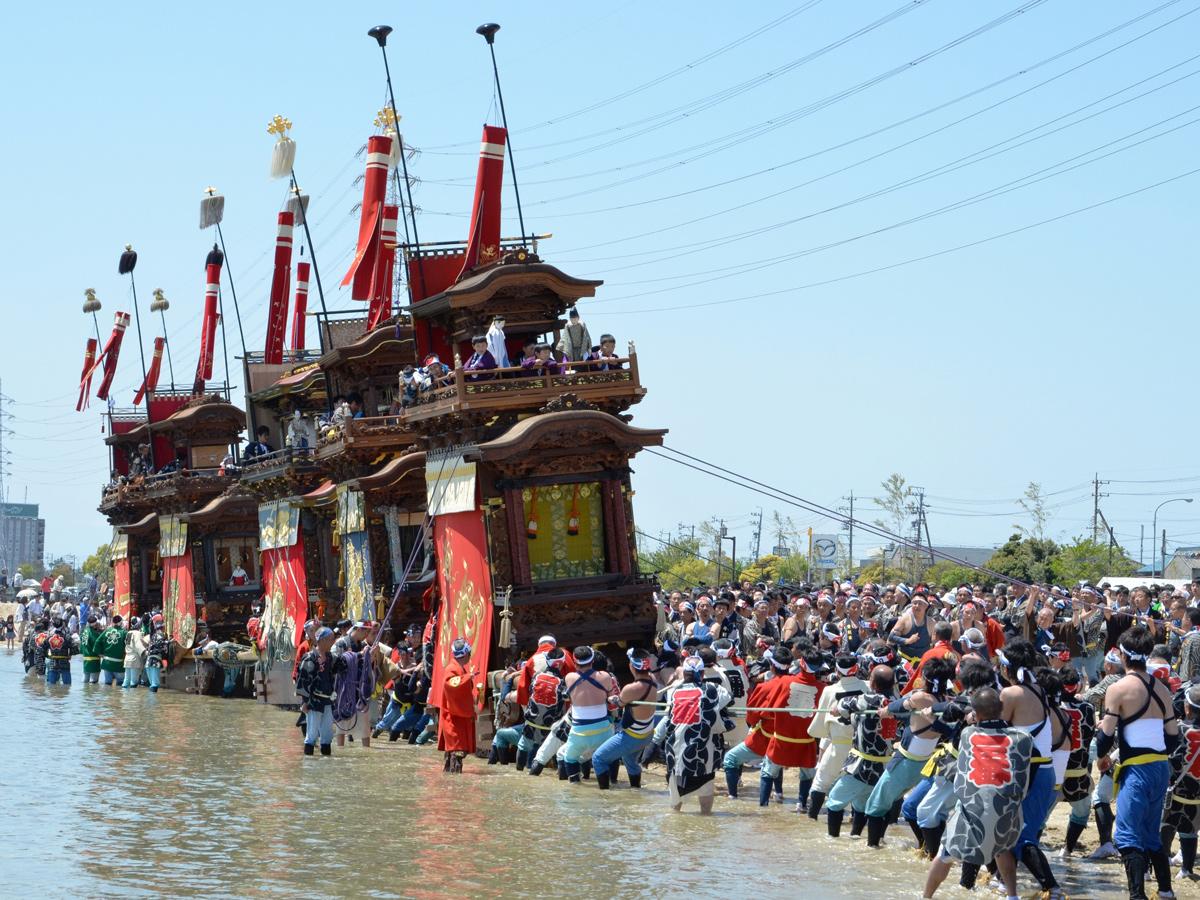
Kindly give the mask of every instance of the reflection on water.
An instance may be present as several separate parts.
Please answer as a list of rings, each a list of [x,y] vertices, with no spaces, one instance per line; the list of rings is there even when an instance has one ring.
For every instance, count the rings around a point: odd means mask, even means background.
[[[818,826],[776,805],[761,815],[754,801],[718,802],[716,816],[672,815],[655,776],[643,791],[615,790],[603,795],[592,784],[566,790],[550,772],[538,779],[473,760],[462,778],[445,777],[436,751],[385,742],[366,752],[351,745],[330,759],[303,758],[294,714],[246,701],[79,684],[63,690],[23,677],[18,653],[0,652],[0,714],[8,724],[0,786],[5,815],[0,820],[0,870],[4,896],[150,896],[155,895],[445,897],[565,896],[578,898],[667,896],[686,891],[704,897],[813,892],[813,897],[918,898],[926,867],[908,851],[866,856],[859,841],[829,841]],[[1072,896],[1104,896],[1092,886],[1074,886]],[[1103,869],[1105,883],[1116,887],[1119,872],[1112,866]],[[971,896],[950,886],[938,896]],[[896,832],[896,846],[907,845],[907,834]]]

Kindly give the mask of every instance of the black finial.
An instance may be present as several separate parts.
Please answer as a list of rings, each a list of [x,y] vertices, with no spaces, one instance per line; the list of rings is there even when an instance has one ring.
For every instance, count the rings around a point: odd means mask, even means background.
[[[222,265],[224,261],[224,256],[217,243],[214,243],[212,251],[206,256],[206,266],[215,264],[218,265]]]
[[[500,30],[501,25],[494,23],[486,23],[476,28],[476,33],[484,37],[486,41],[489,45],[493,44],[496,32]]]
[[[131,245],[126,245],[125,251],[121,255],[119,262],[119,274],[127,274],[133,272],[137,261],[137,253],[133,250]]]
[[[393,27],[386,25],[377,25],[368,30],[368,35],[376,40],[381,48],[385,47],[388,35],[393,31]]]

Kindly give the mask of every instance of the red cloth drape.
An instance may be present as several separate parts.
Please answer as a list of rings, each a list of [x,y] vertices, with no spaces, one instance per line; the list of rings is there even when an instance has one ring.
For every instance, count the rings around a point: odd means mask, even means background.
[[[393,139],[385,135],[374,135],[369,138],[359,232],[355,255],[349,268],[341,283],[342,287],[352,285],[351,298],[355,300],[368,300],[380,244],[380,227],[389,169],[389,156]]]
[[[145,378],[134,399],[134,406],[139,405],[144,396],[148,393],[152,393],[156,390],[160,372],[165,341],[165,337],[155,337],[154,342],[154,347],[151,364]]]
[[[107,400],[112,383],[115,377],[123,337],[130,320],[129,314],[118,311],[115,315],[113,331],[93,367],[103,365],[103,377],[96,395],[98,399]]]
[[[87,407],[89,398],[96,354],[98,346],[97,339],[89,338],[86,343],[85,355],[76,407],[76,411],[81,411]]]
[[[390,317],[392,308],[392,289],[397,242],[397,221],[399,210],[397,206],[385,204],[383,208],[379,247],[376,257],[370,290],[367,331],[372,330]]]
[[[206,264],[206,281],[200,352],[193,389],[195,393],[203,393],[205,386],[205,382],[212,378],[216,330],[219,319],[217,308],[221,267],[221,261]]]
[[[122,617],[123,621],[128,622],[131,613],[131,570],[130,561],[127,557],[113,560],[114,582],[114,612]]]
[[[297,265],[296,278],[296,288],[291,335],[291,350],[298,351],[305,349],[305,330],[307,310],[307,299],[309,284],[310,263],[300,261]]]
[[[451,645],[456,638],[464,638],[472,647],[471,666],[478,673],[486,673],[490,646],[493,614],[490,571],[483,514],[478,509],[437,516],[434,522],[434,541],[438,564],[438,580],[441,599],[437,643],[429,702],[440,707],[442,702],[443,672],[452,664]],[[477,701],[482,705],[485,692],[481,691]]]
[[[274,267],[270,295],[268,319],[263,361],[267,364],[280,364],[282,360],[288,317],[288,302],[289,298],[294,216],[292,212],[285,211],[278,214],[278,226]]]
[[[182,556],[163,558],[163,604],[168,636],[184,648],[190,648],[194,642],[196,626],[196,611],[191,553],[189,548]]]
[[[275,631],[285,627],[290,631],[291,647],[298,647],[302,637],[302,629],[308,613],[306,577],[301,537],[295,544],[283,548],[266,550],[261,553],[264,594],[264,619],[269,625],[263,629],[259,639],[259,649],[265,649],[268,630]]]
[[[460,279],[476,267],[498,261],[499,256],[501,219],[501,197],[506,137],[506,129],[496,126],[484,126],[471,219],[471,228],[464,263],[459,275]]]

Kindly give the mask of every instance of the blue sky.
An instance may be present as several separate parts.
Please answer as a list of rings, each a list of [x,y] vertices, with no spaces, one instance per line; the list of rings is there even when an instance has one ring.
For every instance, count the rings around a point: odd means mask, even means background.
[[[0,375],[12,404],[10,499],[41,502],[50,553],[89,552],[109,534],[94,508],[106,470],[97,412],[75,415],[72,400],[89,323],[79,310],[87,286],[103,300],[102,329],[130,301],[115,262],[126,241],[140,252],[137,274],[144,312],[153,287],[166,290],[176,372],[194,370],[209,234],[195,227],[201,190],[212,183],[226,195],[225,232],[250,346],[261,350],[275,221],[286,187],[267,178],[272,114],[293,119],[298,175],[312,198],[314,240],[331,309],[354,305],[336,286],[353,246],[361,148],[386,97],[378,50],[364,31],[380,21],[396,26],[389,48],[406,142],[424,151],[412,165],[423,240],[465,238],[480,125],[494,112],[489,63],[477,23],[501,21],[497,45],[528,227],[553,234],[541,255],[571,273],[607,281],[581,312],[593,331],[636,340],[647,398],[635,411],[637,424],[670,427],[669,443],[830,506],[850,491],[869,498],[891,471],[927,489],[935,543],[999,543],[1010,533],[1018,497],[1031,480],[1054,492],[1050,534],[1066,538],[1090,528],[1092,474],[1110,481],[1102,509],[1133,555],[1158,501],[1200,493],[1197,430],[1187,398],[1197,181],[1200,10],[1195,2],[834,2],[748,4],[735,19],[726,4],[416,4],[294,5],[226,4],[22,5],[10,10],[0,70],[6,91],[6,344]],[[727,518],[744,548],[760,498],[646,454],[635,461],[638,526],[654,534],[715,515]],[[1171,542],[1200,543],[1200,505],[1173,504],[1158,517]],[[127,341],[116,391],[124,406],[140,380],[132,341]],[[822,532],[833,528],[804,512],[779,508]],[[510,194],[505,232],[516,230]],[[144,316],[147,347],[157,326]]]

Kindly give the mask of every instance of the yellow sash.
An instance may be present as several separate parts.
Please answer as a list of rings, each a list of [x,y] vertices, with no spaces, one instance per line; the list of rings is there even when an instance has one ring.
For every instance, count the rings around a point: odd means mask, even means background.
[[[895,748],[901,755],[910,760],[923,763],[931,759],[933,755],[933,753],[923,756],[918,756],[908,751],[902,745]]]
[[[1114,799],[1119,791],[1121,782],[1120,777],[1124,768],[1129,767],[1168,761],[1168,755],[1161,753],[1145,753],[1134,757],[1129,760],[1119,762],[1113,767]]]
[[[801,744],[812,743],[817,739],[811,737],[803,738],[793,738],[768,732],[764,729],[760,729],[762,734],[770,739],[774,739],[789,743]]]
[[[855,748],[851,748],[850,753],[868,762],[884,764],[888,763],[892,757],[889,756],[879,756],[866,754]]]

